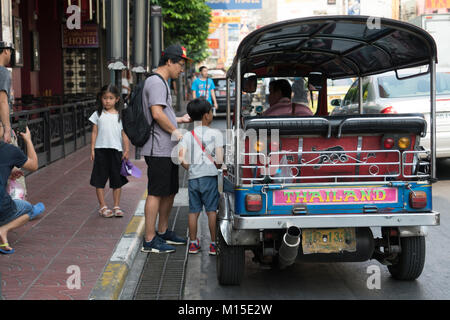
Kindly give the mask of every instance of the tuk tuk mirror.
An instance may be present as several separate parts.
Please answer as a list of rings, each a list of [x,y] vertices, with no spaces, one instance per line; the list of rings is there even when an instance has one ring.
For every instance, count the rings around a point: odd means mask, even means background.
[[[255,75],[250,75],[246,77],[246,75],[245,74],[243,80],[242,91],[243,91],[247,93],[252,93],[256,92],[257,86],[257,76]]]
[[[330,103],[332,106],[339,107],[341,104],[342,100],[340,99],[332,99]]]
[[[320,91],[322,88],[323,83],[324,79],[323,74],[320,72],[310,72],[308,76],[308,87],[313,91]]]

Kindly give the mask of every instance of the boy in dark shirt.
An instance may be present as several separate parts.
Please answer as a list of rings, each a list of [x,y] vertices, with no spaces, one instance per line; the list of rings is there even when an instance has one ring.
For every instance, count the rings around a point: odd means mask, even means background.
[[[14,178],[21,175],[21,171],[17,170],[13,171],[13,167],[22,168],[30,171],[34,171],[38,169],[38,159],[33,144],[32,144],[30,131],[27,127],[25,133],[20,133],[23,138],[27,148],[27,156],[18,148],[10,144],[0,141],[0,253],[5,254],[10,254],[15,251],[9,246],[7,238],[8,232],[25,224],[26,222],[35,218],[45,210],[44,204],[40,203],[33,206],[28,201],[12,199],[6,191],[6,186],[10,175]]]

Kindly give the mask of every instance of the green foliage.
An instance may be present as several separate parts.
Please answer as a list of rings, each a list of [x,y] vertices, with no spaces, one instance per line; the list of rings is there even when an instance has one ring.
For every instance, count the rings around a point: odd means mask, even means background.
[[[206,40],[209,34],[209,24],[211,20],[210,7],[206,5],[205,0],[152,0],[151,4],[162,6],[164,35],[164,42],[165,46],[176,43],[183,45],[187,50],[188,56],[196,62],[199,62],[207,58],[208,54]]]

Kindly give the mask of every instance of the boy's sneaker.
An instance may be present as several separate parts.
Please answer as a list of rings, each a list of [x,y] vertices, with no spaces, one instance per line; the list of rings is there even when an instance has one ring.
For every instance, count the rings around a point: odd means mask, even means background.
[[[218,254],[216,252],[216,244],[214,243],[212,243],[210,244],[209,255],[214,255]]]
[[[201,247],[200,247],[198,238],[196,241],[192,242],[190,242],[189,247],[188,253],[189,252],[191,254],[195,254],[199,252]]]
[[[143,245],[141,249],[142,252],[151,253],[168,253],[175,252],[175,248],[174,247],[169,245],[162,239],[157,235],[151,240],[151,241],[147,242],[144,237],[143,244]]]
[[[187,240],[180,237],[175,234],[175,232],[167,229],[165,233],[163,234],[158,234],[159,237],[164,240],[167,244],[176,245],[183,245],[187,243]]]

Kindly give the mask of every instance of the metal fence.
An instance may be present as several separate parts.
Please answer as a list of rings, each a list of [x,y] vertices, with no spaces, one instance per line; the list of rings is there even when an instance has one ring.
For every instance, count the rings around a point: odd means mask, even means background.
[[[27,119],[33,142],[39,161],[39,168],[43,167],[72,153],[90,143],[91,139],[92,125],[88,120],[91,115],[96,109],[96,100],[87,100],[62,105],[17,112],[12,114],[12,129],[18,128],[18,119]],[[25,151],[23,140],[19,137],[19,146]]]

